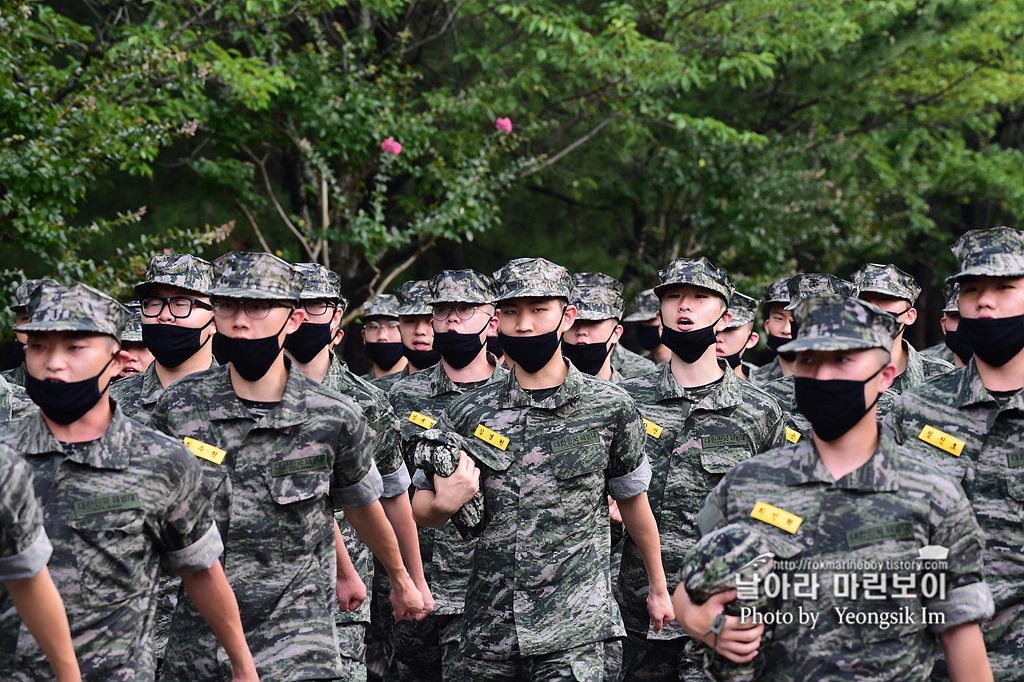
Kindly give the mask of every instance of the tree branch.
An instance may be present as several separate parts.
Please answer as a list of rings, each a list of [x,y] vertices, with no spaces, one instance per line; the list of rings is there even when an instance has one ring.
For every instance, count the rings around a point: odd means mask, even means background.
[[[558,153],[544,161],[544,162],[520,174],[516,180],[520,180],[528,176],[556,163],[562,158],[577,148],[591,139],[612,121],[614,117],[608,117],[588,133],[575,141]]]
[[[233,196],[233,200],[248,220],[255,233],[257,238],[265,252],[272,253],[270,248],[264,238],[261,231],[256,222],[253,216],[237,196]]]
[[[370,286],[371,292],[367,300],[376,296],[385,290],[396,277],[414,264],[424,253],[435,245],[436,237],[432,237],[431,239],[421,242],[416,251],[404,261],[396,266],[374,289],[373,282]],[[342,320],[341,324],[342,328],[346,326],[363,313],[363,307],[362,305],[357,308],[347,311]],[[372,263],[371,265],[375,270],[379,271]]]
[[[259,168],[264,181],[265,188],[277,212],[290,231],[296,236],[308,257],[311,262],[315,260],[313,252],[308,242],[303,234],[297,228],[287,216],[277,198],[272,186],[266,166],[266,156],[262,159],[257,158],[244,144],[239,146]]]

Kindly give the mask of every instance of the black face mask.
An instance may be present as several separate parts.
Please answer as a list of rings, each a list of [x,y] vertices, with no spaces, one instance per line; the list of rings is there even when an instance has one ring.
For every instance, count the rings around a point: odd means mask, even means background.
[[[652,350],[662,343],[661,338],[661,334],[659,326],[641,325],[637,325],[635,329],[637,341],[641,348],[645,350]]]
[[[100,390],[99,385],[100,378],[115,358],[111,358],[96,376],[75,382],[53,382],[36,379],[25,371],[25,387],[29,396],[41,409],[45,416],[54,422],[63,425],[71,424],[80,418],[97,404],[106,388]]]
[[[788,362],[793,362],[796,358],[796,352],[779,352],[778,348],[793,340],[790,338],[782,337],[769,334],[767,334],[766,345],[782,359]]]
[[[331,322],[325,323],[304,323],[293,333],[287,336],[284,343],[284,347],[299,363],[304,364],[311,362],[330,342],[333,337],[331,330]]]
[[[592,376],[596,376],[603,366],[611,350],[608,344],[614,334],[614,330],[605,342],[582,344],[568,344],[563,341],[561,346],[563,356],[567,358],[581,371]]]
[[[989,365],[997,367],[1004,365],[1024,349],[1024,315],[1002,318],[968,318],[961,316],[956,334],[957,340],[972,350],[979,359]]]
[[[865,405],[864,386],[882,371],[883,367],[863,381],[838,379],[826,380],[798,376],[795,380],[795,396],[797,407],[810,423],[816,435],[826,442],[832,442],[852,429],[877,402],[880,395],[869,405]]]
[[[498,336],[488,336],[486,339],[487,351],[495,356],[495,357],[500,358],[504,355],[504,350]]]
[[[957,330],[947,330],[945,334],[944,343],[965,365],[970,360],[973,355],[973,350],[960,338],[959,326]]]
[[[282,351],[282,347],[278,341],[278,337],[290,319],[290,315],[278,332],[270,336],[257,339],[239,339],[231,338],[219,333],[214,336],[214,349],[215,353],[233,366],[241,378],[252,383],[263,378]]]
[[[386,371],[391,370],[403,357],[403,351],[404,345],[400,342],[374,342],[364,344],[364,352],[371,362]]]
[[[730,368],[735,369],[741,364],[741,354],[742,350],[733,354],[722,356],[722,357],[728,364]],[[753,331],[751,331],[744,343],[744,351],[747,343],[753,335]]]
[[[692,364],[698,361],[702,357],[709,347],[716,343],[717,339],[714,327],[718,320],[716,322],[706,327],[689,331],[678,331],[666,326],[662,326],[661,341],[667,347],[685,363]]]
[[[404,355],[414,367],[420,370],[432,367],[440,361],[441,355],[437,349],[433,349],[422,351],[408,348],[403,345],[402,351]]]
[[[451,331],[443,333],[434,333],[433,349],[439,352],[444,361],[454,369],[460,369],[465,367],[469,364],[479,355],[485,344],[479,339],[482,329],[476,333],[459,333]]]
[[[179,366],[200,350],[207,343],[200,340],[202,331],[212,323],[213,319],[198,329],[170,324],[142,324],[142,338],[143,342],[160,365],[169,368],[174,368]]]
[[[557,328],[549,332],[533,336],[510,336],[499,332],[499,338],[507,356],[527,373],[535,373],[545,366],[558,351],[561,340]],[[563,307],[560,323],[564,318],[566,307]]]

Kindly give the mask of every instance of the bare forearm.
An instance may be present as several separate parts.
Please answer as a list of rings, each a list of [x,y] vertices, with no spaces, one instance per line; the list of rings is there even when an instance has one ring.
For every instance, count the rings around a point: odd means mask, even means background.
[[[993,674],[989,664],[982,634],[978,623],[972,622],[950,628],[940,633],[939,638],[942,645],[947,663],[950,678],[952,682],[992,682]]]
[[[31,578],[4,583],[20,616],[46,656],[58,682],[80,682],[81,678],[79,668],[72,644],[68,621],[62,600],[47,569],[44,569]]]
[[[236,679],[256,679],[256,669],[244,635],[237,602],[234,594],[228,583],[220,562],[216,561],[209,569],[181,574],[182,581],[193,603],[204,618],[225,650],[231,662],[233,673]]]
[[[401,556],[410,575],[417,584],[425,583],[418,539],[417,528],[413,516],[408,494],[404,492],[392,498],[381,498],[383,509],[396,537]]]
[[[449,519],[452,514],[439,509],[434,504],[436,497],[435,492],[428,490],[420,489],[415,492],[412,502],[412,510],[414,518],[417,524],[424,527],[434,528],[438,528],[444,525]]]
[[[640,553],[645,565],[650,586],[667,591],[667,584],[661,557],[660,540],[656,522],[648,502],[646,493],[616,501],[624,524]]]
[[[379,501],[365,507],[344,507],[346,517],[359,536],[382,564],[393,582],[394,581],[409,577],[400,552],[396,536]]]

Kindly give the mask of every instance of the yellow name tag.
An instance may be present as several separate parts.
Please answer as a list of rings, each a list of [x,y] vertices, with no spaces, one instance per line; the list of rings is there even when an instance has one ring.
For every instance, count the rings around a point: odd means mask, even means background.
[[[184,443],[195,456],[213,463],[219,465],[223,462],[226,452],[216,447],[188,437],[184,437]]]
[[[797,431],[786,426],[785,436],[787,441],[791,443],[797,443],[801,438],[801,434]]]
[[[758,501],[755,506],[750,515],[753,518],[762,521],[786,531],[795,534],[802,523],[802,519],[795,515],[766,503]]]
[[[500,450],[505,451],[510,441],[507,437],[501,435],[491,430],[480,424],[475,430],[474,435],[478,438],[500,449]]]
[[[422,427],[422,428],[429,429],[433,427],[437,424],[437,420],[431,418],[419,412],[414,411],[410,413],[409,421]]]
[[[923,441],[930,444],[958,457],[960,456],[965,446],[965,442],[941,431],[929,425],[925,425],[918,437]]]
[[[651,436],[655,438],[659,438],[663,431],[663,427],[645,418],[643,420],[647,433]]]

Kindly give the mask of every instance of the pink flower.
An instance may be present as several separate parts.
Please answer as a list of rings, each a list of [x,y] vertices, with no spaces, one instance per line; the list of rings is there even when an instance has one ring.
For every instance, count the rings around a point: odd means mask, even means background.
[[[495,125],[496,129],[505,133],[506,134],[510,134],[512,130],[512,124],[509,117],[502,118],[497,118]]]
[[[381,143],[381,150],[386,153],[390,153],[396,155],[396,156],[400,154],[402,150],[402,145],[395,141],[394,137],[389,137]]]

